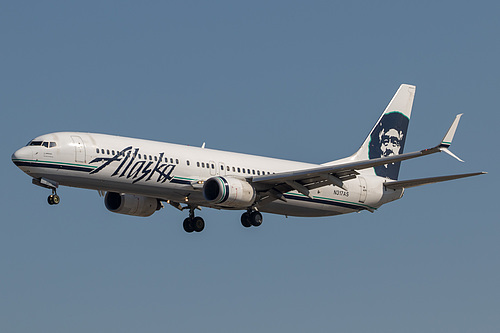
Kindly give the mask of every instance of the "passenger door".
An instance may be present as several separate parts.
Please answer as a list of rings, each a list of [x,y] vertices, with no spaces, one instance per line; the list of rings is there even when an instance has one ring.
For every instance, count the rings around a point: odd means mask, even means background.
[[[86,162],[86,158],[85,147],[82,138],[78,136],[71,136],[72,141],[75,148],[75,162],[84,163]]]

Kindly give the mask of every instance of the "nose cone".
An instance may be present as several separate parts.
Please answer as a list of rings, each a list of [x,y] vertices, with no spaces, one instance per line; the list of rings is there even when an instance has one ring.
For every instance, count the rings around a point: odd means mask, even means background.
[[[28,160],[32,160],[33,156],[32,151],[30,147],[22,147],[13,154],[11,158],[13,162],[17,165],[18,165],[23,162],[27,162]]]

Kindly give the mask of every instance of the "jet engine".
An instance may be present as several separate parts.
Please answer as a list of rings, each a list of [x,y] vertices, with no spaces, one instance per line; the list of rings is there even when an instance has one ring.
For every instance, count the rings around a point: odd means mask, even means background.
[[[244,180],[230,177],[213,177],[204,182],[203,193],[204,197],[209,203],[220,206],[235,208],[246,208],[250,206],[254,203],[256,196],[256,192],[252,185]]]
[[[104,200],[106,208],[111,212],[129,215],[147,217],[152,215],[153,213],[161,208],[161,204],[158,199],[149,197],[132,195],[133,194],[121,194],[113,192],[107,192]]]

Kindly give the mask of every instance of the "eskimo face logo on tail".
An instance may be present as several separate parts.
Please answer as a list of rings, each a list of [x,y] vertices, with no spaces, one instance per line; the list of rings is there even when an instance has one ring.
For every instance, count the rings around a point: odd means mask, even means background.
[[[390,112],[392,113],[385,114],[373,130],[370,137],[369,154],[370,159],[393,156],[398,155],[403,153],[406,136],[409,120],[405,115],[399,112]],[[380,166],[374,167],[376,175],[392,179],[397,180],[400,166],[400,162],[397,162]]]

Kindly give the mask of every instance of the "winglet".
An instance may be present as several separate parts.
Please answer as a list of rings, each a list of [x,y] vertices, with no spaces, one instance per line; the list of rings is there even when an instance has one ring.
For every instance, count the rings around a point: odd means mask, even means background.
[[[450,146],[453,140],[453,138],[457,129],[460,119],[463,114],[458,114],[455,118],[452,124],[438,147],[440,150],[455,158],[456,159],[461,162],[465,162],[464,161],[454,154],[448,149]]]
[[[461,162],[465,162],[457,156],[448,149],[446,148],[440,148],[440,150],[455,158],[456,159]]]
[[[441,148],[448,148],[451,144],[457,128],[461,117],[464,114],[458,114],[455,118],[452,124],[448,130],[441,143],[439,146]]]

